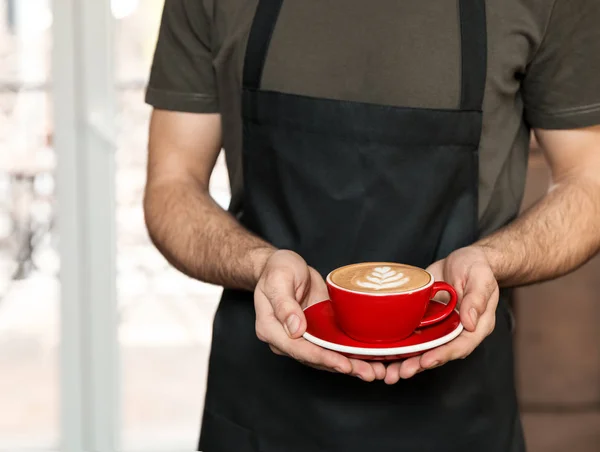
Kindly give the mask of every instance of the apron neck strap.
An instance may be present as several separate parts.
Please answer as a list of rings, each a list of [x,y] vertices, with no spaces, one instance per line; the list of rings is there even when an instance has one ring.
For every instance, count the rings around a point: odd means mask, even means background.
[[[461,98],[460,109],[482,111],[487,71],[487,26],[485,0],[459,0],[461,40]]]
[[[259,0],[255,15],[248,40],[245,58],[243,74],[243,88],[255,90],[260,89],[262,75],[270,43],[283,1],[284,0]]]
[[[482,111],[487,69],[487,34],[485,0],[459,0],[461,45],[461,94],[460,109]],[[260,89],[263,71],[270,43],[281,8],[283,0],[259,0],[254,19],[249,36],[246,50],[243,74],[243,85],[245,89],[256,90]]]

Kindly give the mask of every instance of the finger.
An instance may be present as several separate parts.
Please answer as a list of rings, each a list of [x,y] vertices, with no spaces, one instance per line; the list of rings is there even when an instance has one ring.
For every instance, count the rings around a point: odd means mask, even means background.
[[[384,380],[386,373],[386,369],[385,365],[381,362],[368,362],[360,360],[354,359],[350,359],[353,367],[352,375],[356,376],[366,381],[371,382],[375,380]]]
[[[324,366],[317,365],[304,362],[301,362],[306,365],[314,368],[318,370],[325,371],[332,373],[337,373],[338,371],[334,369],[328,368]],[[269,345],[271,351],[275,354],[279,356],[289,356],[274,346],[270,344]]]
[[[338,353],[324,349],[309,342],[302,338],[300,339],[294,340],[292,356],[297,356],[297,359],[307,362],[311,364],[334,370],[339,373],[348,374],[352,373],[353,365],[350,359]]]
[[[350,359],[351,365],[352,363],[352,368],[351,375],[358,377],[364,381],[371,382],[375,380],[376,375],[374,370],[372,366],[368,363],[364,361],[356,359]]]
[[[386,375],[384,381],[386,384],[391,385],[396,384],[401,378],[400,372],[402,368],[404,361],[398,361],[388,364],[386,371]],[[413,358],[408,358],[411,359]]]
[[[476,330],[473,332],[463,331],[457,338],[446,344],[429,351],[423,354],[420,359],[420,364],[423,369],[431,369],[442,365],[452,360],[463,359],[470,355],[481,342],[494,330],[496,318],[496,308],[494,303],[490,303],[484,313],[481,317]]]
[[[370,363],[375,373],[375,379],[378,380],[382,380],[385,378],[386,374],[386,369],[385,365],[381,362],[372,362]]]
[[[471,269],[464,290],[464,294],[461,302],[460,311],[461,322],[468,331],[472,332],[476,330],[480,318],[485,311],[489,300],[495,295],[498,290],[497,282],[492,271],[487,264],[481,263],[475,263]]]
[[[400,379],[407,379],[411,378],[418,373],[424,370],[421,365],[419,356],[415,357],[409,358],[402,362],[398,371]]]
[[[394,362],[387,365],[386,370],[386,374],[384,380],[385,384],[391,385],[395,384],[400,380],[399,371],[401,362]]]
[[[384,380],[386,384],[391,385],[396,384],[401,379],[405,379],[410,378],[419,372],[423,370],[420,366],[418,357],[413,357],[405,360],[392,363],[387,366],[386,371],[386,375]]]
[[[282,294],[270,299],[273,309],[274,315],[284,328],[290,338],[300,338],[306,329],[306,322],[304,313],[297,301],[293,298]]]
[[[309,365],[320,366],[334,370],[340,373],[348,374],[352,373],[353,366],[348,358],[338,353],[328,350],[322,348],[309,342],[302,338],[298,339],[290,339],[282,332],[282,338],[274,338],[273,343],[276,347],[292,358]]]
[[[297,361],[299,362],[310,367],[314,368],[318,370],[325,371],[332,373],[337,373],[337,370],[314,364],[302,361]],[[271,345],[269,345],[270,348],[273,353],[279,356],[284,356],[289,357],[287,354],[282,352],[282,351]]]
[[[385,366],[381,363],[368,363],[364,361],[355,359],[349,359],[335,352],[321,348],[303,339],[291,340],[284,337],[284,341],[291,343],[289,347],[283,345],[279,347],[273,345],[269,345],[275,353],[289,356],[305,364],[318,369],[352,375],[369,382],[379,379],[383,379],[385,375]]]
[[[477,344],[477,341],[472,333],[465,332],[449,343],[427,352],[420,357],[420,365],[425,369],[431,369],[442,365],[452,360],[462,359],[469,355],[473,351]]]
[[[255,302],[256,322],[255,326],[257,336],[260,340],[269,344],[271,348],[275,353],[289,356],[297,360],[308,364],[321,366],[332,369],[338,372],[346,374],[351,373],[352,369],[352,365],[347,357],[335,352],[324,349],[309,342],[302,338],[296,339],[290,339],[279,321],[274,317],[272,307],[262,292],[255,293]]]
[[[331,369],[323,366],[314,365],[306,363],[306,365],[315,369],[328,372],[331,373],[338,373],[335,369]]]

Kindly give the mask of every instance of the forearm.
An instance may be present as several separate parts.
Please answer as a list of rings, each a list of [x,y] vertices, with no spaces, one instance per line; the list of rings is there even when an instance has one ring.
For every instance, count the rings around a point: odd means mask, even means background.
[[[512,223],[477,243],[483,247],[500,286],[515,286],[528,284],[550,279],[563,275],[581,266],[600,250],[600,185],[596,179],[581,177],[568,180],[556,185],[546,196]]]
[[[144,206],[146,222],[151,239],[155,245],[172,265],[189,276],[210,283],[230,288],[253,290],[266,261],[274,250],[272,246],[243,228],[232,215],[221,208],[210,196],[208,192],[191,181],[160,183],[146,188]]]

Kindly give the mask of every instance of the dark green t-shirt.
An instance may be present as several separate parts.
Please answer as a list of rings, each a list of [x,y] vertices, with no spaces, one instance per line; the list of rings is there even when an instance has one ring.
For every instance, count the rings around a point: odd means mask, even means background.
[[[265,89],[326,98],[361,101],[399,106],[457,108],[460,94],[460,38],[457,0],[289,0],[284,2],[267,58],[262,84]],[[484,107],[484,119],[480,153],[479,214],[482,233],[489,233],[511,220],[517,214],[524,191],[530,128],[565,129],[600,124],[600,0],[487,0],[488,34],[488,71]],[[239,211],[243,187],[241,157],[241,84],[245,47],[257,0],[165,0],[165,8],[146,99],[155,108],[192,112],[220,112],[223,120],[223,141],[232,189],[232,212]]]

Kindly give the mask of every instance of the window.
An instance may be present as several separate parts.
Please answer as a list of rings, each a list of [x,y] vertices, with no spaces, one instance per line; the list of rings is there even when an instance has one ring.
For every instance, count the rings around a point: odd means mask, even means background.
[[[54,187],[55,165],[51,125],[50,66],[52,12],[49,0],[0,0],[0,316],[0,450],[39,449],[58,449],[59,431],[59,295],[57,233],[55,226],[56,203]],[[29,13],[34,8],[37,14]]]

